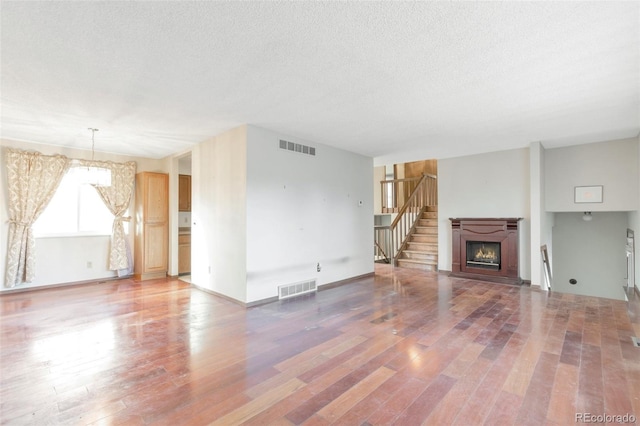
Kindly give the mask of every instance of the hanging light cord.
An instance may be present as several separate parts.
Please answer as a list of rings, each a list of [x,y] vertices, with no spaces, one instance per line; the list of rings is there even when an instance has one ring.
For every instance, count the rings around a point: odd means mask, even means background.
[[[92,162],[94,161],[94,157],[95,153],[94,150],[95,142],[94,138],[96,130],[97,131],[99,131],[99,129],[95,128],[87,128],[92,131]]]

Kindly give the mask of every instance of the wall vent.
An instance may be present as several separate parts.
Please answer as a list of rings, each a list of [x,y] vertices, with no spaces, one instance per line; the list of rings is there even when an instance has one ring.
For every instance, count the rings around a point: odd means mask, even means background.
[[[280,300],[296,296],[302,294],[316,292],[317,290],[316,283],[315,279],[284,285],[278,286],[279,300]]]
[[[280,149],[291,151],[314,156],[316,155],[316,151],[315,147],[313,147],[284,140],[280,140],[279,145]]]

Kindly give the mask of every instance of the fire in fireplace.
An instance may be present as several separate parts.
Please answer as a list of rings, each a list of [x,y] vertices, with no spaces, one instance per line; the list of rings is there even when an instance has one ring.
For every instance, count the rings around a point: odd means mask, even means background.
[[[467,247],[466,252],[467,256],[466,263],[469,267],[487,268],[496,270],[500,269],[500,242],[466,241]]]

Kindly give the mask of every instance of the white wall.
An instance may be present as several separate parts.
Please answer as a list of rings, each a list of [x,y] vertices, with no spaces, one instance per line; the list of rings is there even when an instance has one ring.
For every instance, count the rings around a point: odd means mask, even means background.
[[[108,258],[109,236],[94,236],[92,237],[76,237],[36,238],[36,277],[32,283],[26,283],[15,288],[31,288],[63,283],[110,278],[116,276],[113,271],[108,270]],[[90,150],[83,150],[4,139],[0,141],[1,146],[0,153],[0,198],[1,202],[0,213],[0,276],[1,280],[0,291],[10,290],[4,287],[6,264],[6,254],[8,243],[8,197],[6,183],[6,152],[8,148],[37,151],[46,155],[61,154],[70,158],[85,159],[90,159],[92,154]],[[137,172],[144,171],[166,172],[167,160],[157,160],[95,152],[95,160],[123,162],[135,161],[137,165]],[[133,232],[129,236],[129,242],[133,252]],[[87,268],[87,262],[91,262],[93,267]],[[134,229],[133,220],[130,224],[130,230]],[[130,208],[133,209],[135,193]]]
[[[243,302],[247,300],[246,277],[246,256],[247,237],[246,214],[246,167],[247,161],[246,126],[241,126],[198,145],[192,150],[192,271],[191,275],[193,284]]]
[[[5,140],[0,139],[1,148],[0,149],[0,291],[5,288],[5,283],[7,256],[8,234],[9,227],[8,222],[9,217],[8,206],[7,175]]]
[[[628,213],[628,227],[634,231],[635,243],[635,281],[636,287],[640,290],[640,210],[635,210]],[[637,160],[640,165],[640,134],[636,140],[636,144],[639,146]],[[640,200],[640,169],[638,174],[635,178],[638,182],[638,195]]]
[[[192,157],[190,153],[188,154],[182,154],[177,156],[178,158],[178,173],[180,174],[187,175],[191,175],[192,173],[192,166],[191,161]]]
[[[625,247],[628,218],[627,212],[595,212],[591,221],[587,222],[582,219],[582,213],[556,213],[553,234],[554,258],[554,278],[552,291],[610,298],[622,300],[625,296],[621,288],[625,285],[626,267]],[[573,285],[568,282],[572,278],[577,280],[577,284]]]
[[[638,178],[638,138],[573,146],[546,150],[545,174],[546,178],[546,211],[561,212],[610,211],[631,211],[638,210],[640,189]],[[603,185],[603,203],[578,204],[574,203],[574,186]]]
[[[247,303],[277,296],[277,286],[316,278],[318,285],[329,283],[373,272],[373,159],[312,142],[308,142],[253,126],[248,126],[247,177]],[[317,147],[315,156],[286,151],[279,148],[280,139]],[[317,262],[321,264],[321,273],[316,270]]]
[[[530,217],[529,148],[519,149],[446,159],[438,161],[438,189],[439,199],[438,206],[439,228],[438,235],[439,243],[439,270],[451,270],[452,258],[451,227],[450,218],[475,217],[521,217],[519,241],[519,255],[520,277],[527,280],[531,278],[530,265],[531,261],[530,240]]]
[[[638,212],[640,205],[640,176],[639,172],[640,156],[640,137],[545,150],[546,208],[547,212],[581,212],[576,217],[580,217],[583,211],[600,212],[624,212],[625,226],[633,229],[636,233],[640,232],[640,216]],[[551,257],[555,290],[592,295],[601,294],[609,298],[603,293],[610,290],[606,287],[599,287],[589,281],[584,285],[571,286],[567,284],[567,268],[573,266],[573,273],[577,268],[577,261],[569,254],[560,251],[568,248],[570,244],[566,243],[561,248],[555,247],[554,253]],[[603,202],[584,204],[574,202],[574,186],[603,185]],[[561,226],[553,228],[553,241],[569,238],[562,226],[566,227],[569,219],[561,213],[555,213],[555,221],[562,220]],[[604,265],[596,271],[592,271],[591,277],[602,277],[602,272],[613,267]],[[603,244],[613,237],[602,233],[602,227],[596,231]],[[621,285],[617,277],[612,274],[608,281],[615,281],[614,291],[618,292]],[[592,238],[595,227],[591,226],[584,229],[588,233],[580,238]],[[636,250],[636,265],[640,260],[640,253]],[[616,226],[615,232],[621,232],[620,226]],[[636,283],[639,275],[636,267]],[[593,212],[594,217],[603,217]],[[620,258],[615,258],[616,262],[621,262]],[[567,256],[570,263],[566,265]]]
[[[544,186],[543,182],[544,170],[544,149],[540,142],[530,143],[529,151],[530,155],[530,205],[531,211],[530,215],[531,225],[531,281],[532,285],[540,286],[543,284],[544,276],[542,269],[542,264],[540,254],[535,248],[541,246],[541,227],[542,217],[544,213]],[[545,284],[541,286],[545,289]]]
[[[385,166],[379,166],[374,168],[373,173],[373,208],[374,206],[373,214],[382,214],[382,190],[380,182],[386,179],[385,172]]]
[[[530,195],[531,211],[530,215],[531,221],[531,285],[538,286],[546,290],[545,275],[543,269],[544,267],[540,249],[542,245],[546,245],[549,257],[551,260],[553,251],[552,238],[553,214],[546,211],[545,198],[545,159],[546,151],[540,142],[530,143]]]

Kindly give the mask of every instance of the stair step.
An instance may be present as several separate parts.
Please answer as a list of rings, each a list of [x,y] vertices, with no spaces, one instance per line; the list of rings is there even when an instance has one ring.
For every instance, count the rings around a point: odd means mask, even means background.
[[[437,262],[430,262],[420,261],[409,259],[398,259],[398,266],[401,267],[411,268],[424,270],[429,271],[437,271]]]
[[[421,242],[409,241],[407,244],[407,249],[413,251],[419,251],[427,253],[438,253],[438,247],[437,242]]]
[[[401,262],[415,264],[420,264],[437,265],[437,261],[432,259],[425,260],[417,259],[404,258],[400,258],[396,261]]]
[[[437,219],[438,215],[437,212],[432,212],[426,211],[422,213],[422,218],[429,219]]]
[[[402,254],[400,259],[406,259],[423,261],[427,262],[429,261],[437,263],[437,253],[429,253],[421,251],[409,250],[403,250]]]
[[[428,226],[437,227],[438,225],[438,223],[436,219],[426,219],[422,218],[417,220],[417,225],[422,226]]]
[[[437,244],[438,242],[438,238],[437,234],[414,234],[416,233],[412,234],[409,240],[410,242],[421,243],[432,243]]]
[[[436,227],[422,226],[416,226],[415,228],[415,232],[416,234],[429,235],[437,235],[438,233],[438,228]]]

